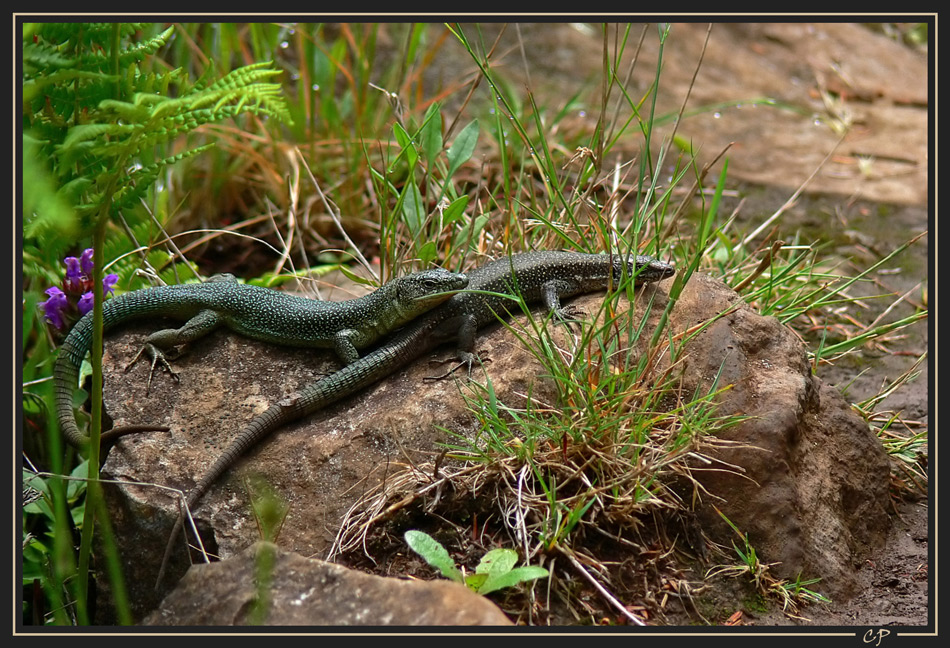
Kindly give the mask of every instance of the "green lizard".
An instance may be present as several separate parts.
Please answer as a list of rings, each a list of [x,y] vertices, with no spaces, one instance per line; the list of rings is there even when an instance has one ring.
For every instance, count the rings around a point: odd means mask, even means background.
[[[188,493],[185,504],[188,510],[193,509],[212,484],[249,449],[276,429],[290,422],[315,412],[374,383],[438,346],[455,339],[459,358],[470,367],[476,359],[472,352],[477,329],[518,308],[507,295],[520,295],[526,303],[542,302],[554,316],[566,321],[569,314],[561,307],[560,299],[605,289],[611,285],[618,285],[625,276],[640,284],[661,280],[675,274],[674,266],[647,256],[625,257],[615,254],[586,254],[570,252],[541,251],[517,254],[492,261],[469,273],[468,288],[405,327],[379,347],[358,360],[273,405],[252,420],[237,436]],[[178,515],[160,569],[156,588],[161,582],[176,538],[183,525],[183,515]]]
[[[181,328],[159,330],[149,336],[129,367],[145,354],[153,359],[148,382],[158,362],[176,377],[165,357],[165,351],[196,340],[222,325],[251,338],[282,345],[316,348],[333,348],[344,365],[359,359],[358,351],[447,299],[467,285],[467,276],[440,269],[431,269],[395,279],[364,297],[338,302],[314,300],[275,290],[240,283],[231,275],[217,275],[203,283],[153,287],[126,293],[105,302],[103,309],[104,330],[133,319],[167,317],[187,321]],[[89,440],[79,429],[73,416],[72,397],[78,381],[79,369],[92,341],[92,315],[91,311],[75,325],[61,346],[53,372],[56,409],[61,430],[68,442],[78,448],[84,447]],[[124,434],[142,430],[143,426],[115,428],[102,434],[101,445],[106,449]]]

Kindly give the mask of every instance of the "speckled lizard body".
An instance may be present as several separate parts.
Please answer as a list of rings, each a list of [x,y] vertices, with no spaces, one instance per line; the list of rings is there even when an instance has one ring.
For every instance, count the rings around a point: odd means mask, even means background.
[[[144,353],[152,358],[152,370],[160,362],[174,375],[165,359],[164,351],[196,340],[221,326],[255,339],[282,345],[315,348],[333,348],[342,362],[346,365],[359,359],[358,351],[444,301],[467,284],[467,276],[440,269],[432,269],[401,277],[360,298],[335,302],[310,299],[275,290],[240,283],[231,275],[218,275],[203,283],[155,287],[125,293],[105,302],[103,309],[104,330],[109,330],[127,321],[145,318],[170,318],[187,321],[181,328],[159,330],[149,336],[133,363]],[[89,440],[79,429],[73,415],[72,397],[78,381],[79,369],[92,341],[92,315],[91,311],[75,325],[61,346],[53,372],[56,411],[62,433],[71,445],[82,449]],[[133,428],[118,428],[103,433],[101,443],[105,448]]]

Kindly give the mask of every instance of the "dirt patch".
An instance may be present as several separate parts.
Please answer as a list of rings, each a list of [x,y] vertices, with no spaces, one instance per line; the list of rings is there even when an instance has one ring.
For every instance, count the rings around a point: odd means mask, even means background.
[[[630,542],[616,543],[605,526],[600,535],[587,534],[576,543],[610,567],[611,593],[652,626],[694,627],[698,625],[836,627],[920,627],[935,622],[929,611],[928,507],[924,501],[895,502],[894,518],[883,549],[854,568],[857,595],[783,609],[780,597],[763,595],[748,575],[707,577],[708,570],[722,564],[735,564],[735,554],[728,548],[699,550],[703,531],[690,516],[656,517],[637,540],[645,559],[631,559]],[[488,498],[471,498],[468,493],[445,493],[435,516],[425,501],[408,507],[373,529],[360,550],[341,555],[336,562],[352,568],[383,576],[440,578],[436,571],[407,549],[402,537],[406,530],[417,529],[429,533],[447,547],[456,563],[471,570],[488,550],[507,541],[497,523],[497,512],[484,505]],[[517,624],[566,626],[629,625],[629,620],[615,609],[563,557],[536,562],[555,572],[559,582],[569,584],[546,592],[542,588],[500,591],[490,596]]]

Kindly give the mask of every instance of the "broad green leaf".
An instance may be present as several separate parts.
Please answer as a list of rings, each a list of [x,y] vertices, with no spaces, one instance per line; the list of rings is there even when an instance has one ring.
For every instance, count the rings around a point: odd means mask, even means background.
[[[464,211],[470,198],[466,195],[458,198],[450,203],[448,207],[443,212],[443,225],[448,226],[463,216],[464,216]]]
[[[482,558],[479,564],[476,568],[476,573],[495,574],[499,574],[507,572],[511,570],[517,562],[518,559],[517,554],[514,550],[506,548],[496,548],[486,553]]]
[[[475,149],[477,142],[479,131],[478,120],[473,120],[465,126],[454,140],[447,153],[449,166],[448,177],[452,177],[461,166],[470,159]]]
[[[496,578],[490,574],[486,581],[475,592],[484,595],[496,590],[514,586],[527,581],[543,578],[548,576],[548,571],[543,568],[535,566],[525,566],[510,570],[500,575]]]
[[[423,267],[427,266],[429,262],[437,259],[438,255],[438,248],[435,241],[428,241],[420,247],[416,253]]]
[[[47,577],[46,568],[47,559],[45,555],[35,550],[30,551],[34,543],[32,541],[30,546],[24,548],[23,555],[22,580],[24,585],[32,584],[35,579],[43,580]]]
[[[440,570],[443,576],[456,582],[463,583],[463,576],[446,550],[440,543],[426,533],[415,530],[409,530],[403,535],[410,548],[418,554],[431,566]]]
[[[22,479],[24,484],[37,490],[43,493],[45,497],[37,499],[23,507],[23,512],[30,514],[41,514],[51,518],[53,513],[49,505],[49,497],[50,493],[48,484],[44,479],[25,469],[22,472]]]
[[[72,505],[69,511],[73,525],[77,529],[82,529],[85,516],[86,502],[84,499],[81,505]]]
[[[426,217],[425,204],[418,188],[415,184],[409,182],[404,189],[401,212],[403,221],[407,226],[413,238],[416,238],[419,234]]]
[[[74,468],[70,475],[73,479],[67,481],[67,498],[71,501],[86,489],[86,482],[84,481],[88,476],[88,460],[83,461]]]
[[[405,157],[410,169],[415,167],[418,157],[415,147],[411,137],[401,124],[397,122],[393,124],[393,132],[400,149],[400,155],[405,155]]]
[[[475,573],[473,574],[469,574],[465,576],[465,584],[468,588],[477,593],[488,578],[488,573]]]
[[[437,102],[430,105],[426,113],[421,127],[419,133],[419,140],[427,165],[431,167],[434,163],[437,157],[441,152],[443,144],[441,128],[442,124],[440,109],[440,104]]]

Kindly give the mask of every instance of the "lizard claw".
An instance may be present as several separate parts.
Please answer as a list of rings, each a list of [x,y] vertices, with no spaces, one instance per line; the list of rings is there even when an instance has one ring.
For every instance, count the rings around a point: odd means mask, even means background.
[[[573,333],[576,325],[576,332],[579,333],[581,329],[580,324],[580,320],[586,319],[588,315],[587,311],[576,306],[571,305],[554,311],[555,317],[569,329]]]
[[[570,305],[554,311],[557,319],[566,324],[570,324],[587,318],[588,314],[586,310],[574,305]]]
[[[146,385],[146,396],[149,395],[151,382],[158,364],[161,364],[163,370],[168,372],[175,382],[180,382],[180,377],[172,368],[164,352],[154,345],[150,343],[146,343],[124,369],[127,373],[132,367],[142,357],[143,353],[147,355],[151,358],[151,362],[148,379]]]
[[[477,363],[481,365],[488,362],[491,362],[491,358],[486,358],[483,360],[474,354],[467,352],[460,352],[459,362],[453,367],[443,374],[435,376],[428,376],[423,378],[424,381],[435,381],[444,379],[454,374],[461,367],[466,366],[468,377],[471,378],[473,364]],[[432,361],[436,363],[443,364],[453,360],[444,360],[442,361]]]

